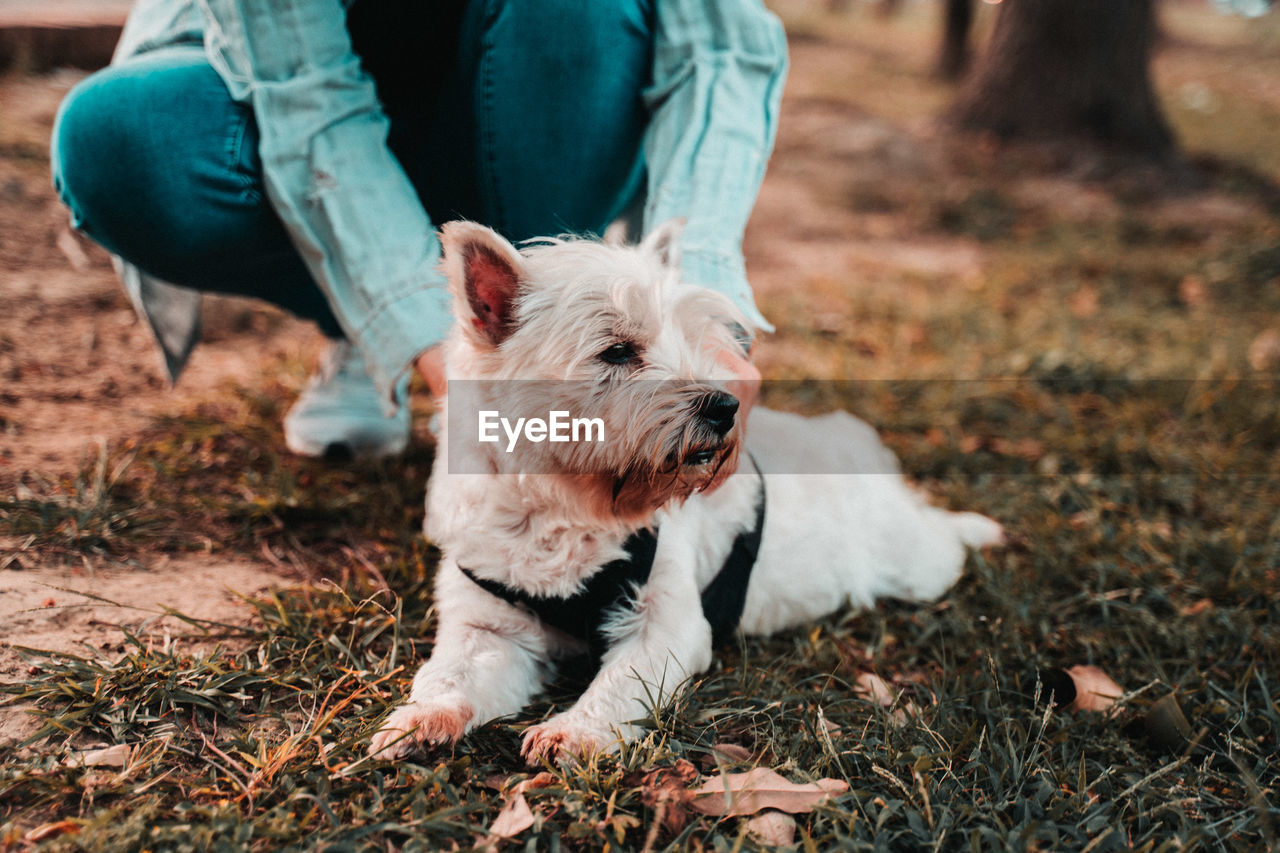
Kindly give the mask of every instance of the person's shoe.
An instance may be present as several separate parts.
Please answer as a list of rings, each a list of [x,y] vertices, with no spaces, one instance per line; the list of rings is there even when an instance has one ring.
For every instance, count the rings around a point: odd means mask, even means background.
[[[290,450],[300,455],[335,459],[352,458],[378,458],[401,453],[407,445],[410,431],[410,412],[406,401],[391,418],[385,415],[380,394],[365,369],[362,357],[354,346],[346,341],[337,341],[285,418],[283,424],[286,443]]]

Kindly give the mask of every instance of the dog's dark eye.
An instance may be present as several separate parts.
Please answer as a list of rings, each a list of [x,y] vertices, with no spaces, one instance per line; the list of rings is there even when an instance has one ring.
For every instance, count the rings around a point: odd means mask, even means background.
[[[631,343],[623,342],[619,342],[609,347],[599,354],[599,359],[609,364],[620,365],[625,364],[635,359],[637,354],[635,348]]]

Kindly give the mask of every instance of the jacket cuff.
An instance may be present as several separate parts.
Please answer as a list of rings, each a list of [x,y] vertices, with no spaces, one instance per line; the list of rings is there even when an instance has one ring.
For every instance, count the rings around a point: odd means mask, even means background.
[[[401,399],[407,386],[402,380],[412,369],[415,361],[425,350],[443,341],[453,325],[452,298],[446,287],[436,286],[410,292],[386,304],[369,318],[368,323],[354,335],[354,342],[363,356],[367,371],[382,395],[388,414],[394,413],[405,401]]]
[[[742,313],[747,321],[760,331],[771,332],[776,329],[763,315],[756,305],[752,291],[746,277],[745,265],[741,252],[710,249],[686,245],[681,247],[680,267],[682,276],[687,282],[703,286],[726,295]]]

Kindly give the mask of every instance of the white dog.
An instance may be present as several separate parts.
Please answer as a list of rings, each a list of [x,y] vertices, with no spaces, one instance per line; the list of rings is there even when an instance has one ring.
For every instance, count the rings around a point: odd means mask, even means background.
[[[734,633],[767,634],[885,596],[926,601],[940,595],[958,578],[968,548],[998,543],[1001,527],[983,516],[931,508],[899,475],[896,461],[868,425],[843,412],[810,419],[757,408],[752,414],[745,447],[717,352],[736,345],[729,328],[738,317],[726,297],[680,281],[674,251],[678,225],[663,226],[637,248],[583,240],[553,240],[518,251],[495,232],[472,223],[451,223],[444,228],[445,266],[455,298],[456,328],[445,346],[450,399],[428,495],[426,533],[443,551],[435,587],[439,628],[432,655],[416,674],[408,701],[392,713],[372,740],[371,754],[401,758],[417,747],[451,744],[476,725],[520,711],[540,689],[555,658],[589,649],[599,661],[597,674],[574,706],[525,731],[522,754],[529,760],[606,750],[638,734],[637,724],[689,677],[710,666],[713,643]],[[510,430],[518,415],[569,413],[599,427],[597,440],[551,440],[556,425]],[[464,408],[455,389],[465,386],[469,398]]]

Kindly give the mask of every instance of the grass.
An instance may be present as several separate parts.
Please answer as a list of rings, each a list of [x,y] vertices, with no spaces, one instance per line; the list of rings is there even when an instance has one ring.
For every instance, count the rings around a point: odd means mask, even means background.
[[[127,540],[144,538],[150,523],[121,489],[121,475],[130,462],[128,458],[111,460],[105,444],[99,444],[95,460],[78,474],[73,481],[60,483],[38,482],[34,484],[19,483],[12,496],[0,498],[0,519],[10,536],[25,537],[24,548],[37,548],[44,552],[104,554],[116,549],[117,544]]]
[[[879,266],[821,272],[764,306],[780,327],[760,357],[778,381],[765,391],[770,404],[804,411],[847,406],[875,424],[912,474],[944,504],[987,511],[1013,532],[1009,547],[974,557],[956,590],[936,606],[890,603],[725,651],[673,706],[656,711],[646,740],[578,769],[553,769],[551,783],[525,792],[537,821],[513,846],[530,850],[759,849],[742,819],[693,816],[681,830],[654,829],[643,770],[688,760],[704,772],[769,765],[791,779],[847,779],[851,790],[797,820],[802,849],[1276,849],[1280,844],[1280,595],[1280,379],[1275,362],[1255,364],[1251,350],[1280,314],[1280,225],[1270,124],[1280,115],[1234,59],[1220,72],[1215,56],[1244,39],[1258,69],[1278,62],[1275,42],[1219,22],[1198,43],[1161,55],[1157,76],[1185,145],[1199,157],[1200,191],[1170,196],[1124,171],[1081,178],[1034,153],[959,145],[914,177],[852,166],[823,189],[823,197],[912,234],[977,247],[982,275],[964,280]],[[177,550],[271,557],[312,581],[253,602],[255,619],[232,627],[185,616],[190,632],[164,640],[131,636],[122,652],[27,653],[28,677],[4,688],[8,701],[30,704],[42,728],[0,764],[0,848],[65,850],[346,849],[434,850],[472,847],[504,806],[503,791],[530,774],[517,755],[523,727],[571,701],[577,684],[567,675],[522,718],[486,724],[451,751],[393,766],[364,759],[368,738],[432,647],[430,578],[438,554],[417,534],[431,445],[419,441],[401,461],[333,467],[288,456],[277,431],[289,390],[271,382],[212,390],[207,401],[87,460],[76,478],[26,482],[0,505],[0,520],[28,552],[126,562]],[[898,24],[855,16],[822,29],[822,17],[800,19],[799,29],[853,55],[877,84],[853,88],[820,73],[800,78],[799,92],[898,121],[924,121],[946,96],[923,77],[927,24],[916,16]],[[1056,668],[1099,665],[1129,691],[1111,716],[1053,707],[1046,685]],[[1251,103],[1238,129],[1197,123],[1172,96],[1197,79]],[[853,685],[866,671],[880,674],[920,711],[904,718],[858,696]],[[1190,722],[1190,737],[1169,737],[1151,718],[1171,694]],[[85,765],[74,757],[111,743],[130,746],[125,766]],[[1176,37],[1197,39],[1196,11],[1171,6]],[[858,323],[815,324],[813,299],[825,300]],[[711,747],[727,742],[750,752],[740,766]]]
[[[532,847],[639,847],[648,817],[635,771],[687,758],[706,768],[713,743],[740,743],[761,763],[800,776],[847,778],[852,791],[805,819],[804,832],[818,849],[865,845],[1083,846],[1099,839],[1102,848],[1179,840],[1179,844],[1274,842],[1268,794],[1278,780],[1272,752],[1280,716],[1274,701],[1276,608],[1266,581],[1238,568],[1256,531],[1244,530],[1224,541],[1193,535],[1195,581],[1147,567],[1143,535],[1131,529],[1144,517],[1124,484],[1066,489],[1059,479],[1030,490],[1024,476],[984,483],[986,491],[1024,502],[1023,518],[1133,507],[1086,536],[1066,521],[1048,548],[1021,542],[991,559],[979,558],[948,603],[925,609],[893,605],[729,652],[675,707],[660,712],[649,740],[582,770],[562,772],[532,800],[545,817],[528,835]],[[48,842],[54,848],[96,850],[303,846],[437,848],[482,832],[500,806],[490,777],[518,770],[518,723],[491,723],[450,754],[398,767],[362,761],[367,735],[405,682],[409,665],[429,651],[430,621],[425,575],[432,555],[418,543],[381,567],[396,597],[390,600],[368,575],[354,576],[344,587],[283,591],[256,603],[259,622],[204,653],[183,651],[183,639],[159,648],[135,638],[121,657],[32,656],[38,671],[12,692],[41,706],[40,749],[0,770],[0,790],[13,834],[52,816],[73,815],[77,831]],[[1036,668],[1085,660],[1099,662],[1136,693],[1119,718],[1055,712],[1035,693]],[[1195,741],[1171,752],[1148,741],[1139,722],[1150,702],[1174,688],[1197,730]],[[893,677],[924,710],[901,725],[854,694],[852,680],[868,666]],[[56,761],[72,744],[130,743],[131,762],[119,770],[66,766]],[[704,818],[664,844],[713,847],[736,840],[741,827]],[[1215,605],[1175,624],[1170,619],[1188,602],[1208,594]],[[565,702],[572,688],[563,685],[552,697]],[[217,634],[228,628],[192,622]]]

